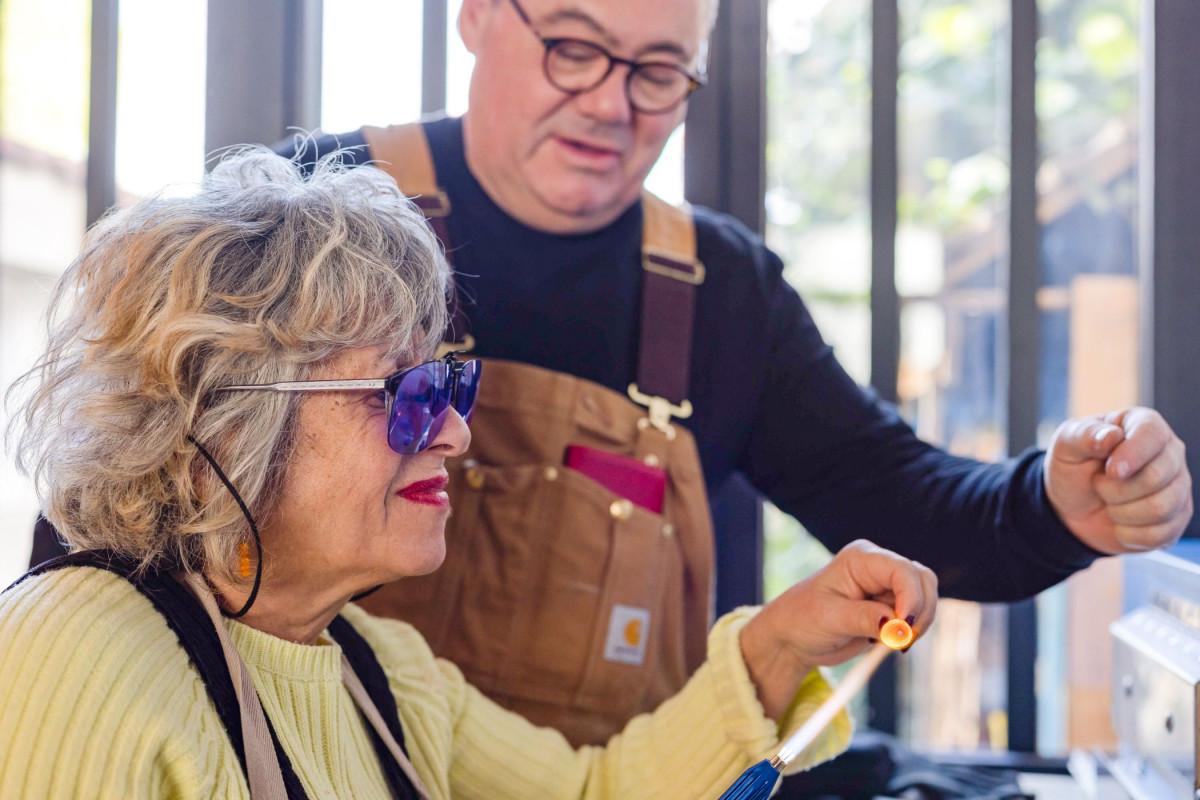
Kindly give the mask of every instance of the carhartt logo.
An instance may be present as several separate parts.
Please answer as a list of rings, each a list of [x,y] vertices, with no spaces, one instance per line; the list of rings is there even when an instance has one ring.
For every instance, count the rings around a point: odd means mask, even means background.
[[[636,647],[640,645],[642,633],[642,623],[640,619],[633,619],[625,626],[624,637],[625,643],[631,647]]]
[[[614,605],[610,618],[604,654],[605,659],[614,662],[635,665],[643,665],[650,620],[650,613],[647,609],[620,605]]]

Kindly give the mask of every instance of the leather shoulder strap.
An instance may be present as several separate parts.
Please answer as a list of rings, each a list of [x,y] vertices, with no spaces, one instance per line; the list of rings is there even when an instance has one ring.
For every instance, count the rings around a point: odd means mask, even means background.
[[[643,222],[642,249],[644,259],[654,256],[685,272],[692,282],[699,284],[704,281],[704,268],[697,260],[696,232],[693,217],[688,206],[679,207],[665,201],[645,189],[642,193]]]
[[[112,572],[125,579],[150,601],[174,633],[200,676],[228,734],[244,774],[248,777],[240,709],[222,647],[209,617],[190,592],[167,572],[151,568],[145,570],[132,560],[109,551],[92,550],[77,552],[52,559],[32,569],[12,584],[10,588],[33,576],[68,567],[92,567]],[[268,719],[268,728],[279,761],[288,800],[306,800],[307,796]]]
[[[637,382],[629,387],[629,395],[634,401],[649,407],[649,421],[670,435],[669,417],[688,418],[691,414],[691,405],[687,398],[690,376],[690,362],[696,289],[705,279],[705,268],[697,258],[697,245],[694,219],[688,209],[675,207],[647,191],[642,194],[643,223],[642,246],[643,289]]]
[[[436,171],[427,137],[420,122],[385,127],[363,126],[362,131],[373,164],[388,173],[396,182],[401,191],[411,199],[422,211],[442,245],[448,263],[454,267],[454,248],[450,238],[447,218],[451,210],[451,203],[448,195],[437,182]],[[471,351],[474,347],[474,340],[469,333],[469,322],[459,300],[456,286],[452,281],[447,298],[451,320],[445,335],[445,341],[437,354],[438,358],[451,351]]]
[[[405,194],[410,196],[427,217],[431,219],[443,217],[450,213],[450,202],[448,196],[438,185],[431,151],[421,122],[384,127],[364,126],[362,132],[374,164],[389,174]]]

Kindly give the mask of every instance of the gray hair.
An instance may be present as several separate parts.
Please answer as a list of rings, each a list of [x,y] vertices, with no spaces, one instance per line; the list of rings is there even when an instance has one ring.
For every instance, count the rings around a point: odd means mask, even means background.
[[[7,394],[23,398],[7,429],[19,469],[34,480],[45,514],[74,549],[107,548],[141,561],[215,572],[232,581],[238,543],[248,541],[249,528],[233,499],[187,437],[192,436],[211,452],[256,517],[269,515],[293,448],[296,398],[281,394],[214,392],[221,385],[302,380],[347,350],[379,345],[398,360],[431,357],[447,324],[448,266],[423,217],[382,170],[344,167],[336,156],[319,161],[307,179],[298,164],[259,147],[237,149],[220,162],[191,197],[154,196],[107,217],[90,231],[83,249],[59,281],[51,298],[48,349]]]

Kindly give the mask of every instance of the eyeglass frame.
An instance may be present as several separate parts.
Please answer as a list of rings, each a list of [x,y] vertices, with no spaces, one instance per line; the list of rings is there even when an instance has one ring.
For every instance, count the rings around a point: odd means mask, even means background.
[[[558,90],[571,95],[583,94],[594,90],[603,84],[619,64],[630,68],[625,81],[625,97],[631,108],[639,113],[650,115],[668,113],[688,99],[693,92],[707,84],[707,78],[703,73],[692,74],[681,66],[664,61],[636,61],[615,56],[604,47],[594,42],[572,37],[545,37],[539,32],[529,16],[517,0],[509,0],[520,19],[542,44],[544,48],[542,67],[544,76],[551,85]],[[552,76],[549,64],[552,51],[562,43],[575,43],[594,49],[608,61],[608,66],[601,77],[589,87],[576,89],[567,89],[558,84]],[[688,87],[680,98],[664,108],[647,110],[638,107],[632,98],[631,86],[634,76],[643,68],[649,66],[663,67],[674,70],[689,80]]]
[[[454,405],[458,395],[460,378],[467,365],[477,359],[458,360],[456,356],[467,351],[458,350],[449,352],[440,358],[401,369],[383,378],[377,379],[322,379],[303,381],[285,381],[263,384],[243,384],[218,387],[214,392],[249,391],[302,392],[385,391],[390,383],[399,381],[406,373],[431,364],[444,362],[450,370],[449,377],[451,391],[447,407],[458,412]],[[386,416],[390,420],[393,414],[394,392],[386,392]],[[470,411],[465,418],[469,422]],[[413,453],[426,449],[427,445]]]

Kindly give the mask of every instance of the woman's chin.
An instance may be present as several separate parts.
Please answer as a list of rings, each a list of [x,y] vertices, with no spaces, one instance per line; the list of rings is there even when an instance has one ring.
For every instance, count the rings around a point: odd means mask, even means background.
[[[431,555],[423,565],[414,568],[407,572],[406,576],[411,577],[431,574],[441,566],[445,559],[445,549],[435,556]]]
[[[402,561],[390,563],[392,575],[388,582],[408,577],[415,577],[430,574],[439,568],[445,560],[446,551],[444,539],[417,552],[407,552]]]
[[[444,536],[439,534],[414,543],[411,538],[401,546],[377,544],[374,548],[365,548],[352,554],[346,553],[346,557],[353,560],[353,567],[348,571],[343,571],[343,576],[348,577],[352,572],[354,585],[361,586],[359,592],[409,577],[416,577],[432,573],[442,565],[446,555],[446,544]]]

